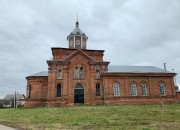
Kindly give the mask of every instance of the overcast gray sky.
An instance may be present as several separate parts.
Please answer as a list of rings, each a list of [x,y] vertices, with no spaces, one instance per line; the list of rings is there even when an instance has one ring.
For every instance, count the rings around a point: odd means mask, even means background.
[[[163,62],[167,63],[167,69],[171,71],[174,69],[176,73],[180,74],[180,10],[180,0],[101,0],[22,0],[0,0],[0,98],[4,97],[7,94],[14,93],[15,90],[25,94],[26,82],[26,76],[48,69],[46,61],[52,57],[51,52],[51,47],[68,47],[67,40],[67,36],[75,27],[76,18],[78,11],[80,26],[81,30],[89,37],[87,45],[87,49],[104,49],[105,51],[104,60],[109,61],[111,65],[123,65],[154,66],[163,68]],[[180,85],[180,77],[179,74],[176,78],[178,84]]]

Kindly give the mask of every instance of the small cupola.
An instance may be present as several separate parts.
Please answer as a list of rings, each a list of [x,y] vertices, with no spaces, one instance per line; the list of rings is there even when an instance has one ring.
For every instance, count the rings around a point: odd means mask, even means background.
[[[70,33],[71,34],[67,36],[67,39],[69,44],[69,48],[78,49],[86,49],[87,42],[88,38],[85,34],[85,33],[82,32],[79,27],[79,23],[77,19],[76,24],[76,26],[74,30]]]

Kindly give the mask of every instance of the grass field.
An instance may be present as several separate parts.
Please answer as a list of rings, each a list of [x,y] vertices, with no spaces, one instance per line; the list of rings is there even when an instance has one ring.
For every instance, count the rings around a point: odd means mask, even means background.
[[[98,130],[102,129],[125,130],[166,130],[180,130],[180,103],[175,105],[164,105],[164,108],[160,108],[160,105],[141,105],[119,106],[83,106],[65,107],[45,108],[47,107],[41,108],[30,108],[8,109],[0,109],[0,124],[3,124],[23,129],[42,130],[71,129],[93,129]]]

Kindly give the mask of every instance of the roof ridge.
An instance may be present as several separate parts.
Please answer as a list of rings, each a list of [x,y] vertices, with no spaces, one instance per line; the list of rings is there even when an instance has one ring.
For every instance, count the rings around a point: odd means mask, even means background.
[[[28,76],[26,77],[37,76],[48,76],[48,71],[42,71],[38,72],[34,74]]]
[[[143,66],[137,65],[108,65],[111,66],[126,66],[135,67],[139,67],[137,66],[141,67]],[[149,67],[154,67],[156,66],[148,65],[150,66],[146,66]],[[144,67],[146,67],[145,65]]]
[[[123,72],[132,73],[136,72],[141,73],[173,73],[173,72],[166,70],[163,69],[155,66],[129,66],[115,65],[109,65],[108,68],[108,72],[112,72],[116,73],[120,72],[121,74],[121,72],[125,73]]]

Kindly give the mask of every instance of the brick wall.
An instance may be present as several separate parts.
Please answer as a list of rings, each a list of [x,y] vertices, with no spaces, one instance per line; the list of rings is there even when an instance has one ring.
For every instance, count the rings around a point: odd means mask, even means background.
[[[45,77],[27,77],[27,82],[28,80],[26,88],[26,101],[24,106],[27,107],[43,106],[45,106],[47,97],[47,93],[48,81],[48,77],[46,76],[47,77],[43,76]],[[29,87],[31,87],[31,95],[29,99],[29,96]]]
[[[111,105],[126,104],[158,104],[162,101],[165,103],[175,103],[180,97],[178,93],[178,97],[175,92],[173,77],[173,74],[160,74],[136,73],[118,73],[114,74],[106,72],[109,62],[103,62],[103,55],[104,51],[84,50],[79,50],[75,53],[76,49],[52,48],[53,60],[51,61],[47,61],[49,67],[48,70],[48,77],[27,77],[27,96],[28,94],[28,86],[31,86],[32,88],[31,98],[27,98],[25,106],[28,107],[43,106],[47,106],[51,107],[53,106],[70,105],[68,106],[74,105],[74,90],[75,86],[79,83],[83,85],[84,89],[84,104],[90,105],[101,104]],[[74,79],[74,71],[75,67],[83,67],[84,71],[84,78]],[[118,82],[120,86],[120,96],[116,97],[114,95],[114,91],[113,86],[114,82]],[[147,95],[142,97],[141,83],[143,80],[147,85]],[[131,82],[135,82],[137,86],[137,96],[132,96],[131,87]],[[160,81],[164,82],[165,86],[165,96],[161,96],[160,93],[159,83]],[[61,97],[56,97],[57,85],[61,83]],[[96,97],[96,85],[98,82],[100,85],[101,95]],[[103,74],[100,78],[95,78],[96,70]],[[58,79],[58,70],[61,69],[62,73],[62,79]],[[68,61],[62,61],[67,58],[68,56]]]
[[[152,76],[148,77],[147,75],[144,75],[144,77],[140,76],[137,76],[140,74],[134,74],[134,76],[130,75],[130,76],[127,75],[123,76],[120,74],[119,76],[115,76],[111,75],[112,76],[106,76],[103,78],[104,82],[104,93],[105,103],[107,100],[109,104],[131,104],[133,101],[134,103],[133,104],[156,104],[160,102],[162,98],[165,101],[163,102],[171,103],[175,103],[176,101],[175,99],[176,95],[173,81],[173,77],[165,76],[161,75],[161,76],[154,75],[154,77]],[[114,90],[113,86],[114,82],[118,82],[120,86],[120,96],[116,97],[114,95]],[[163,81],[165,85],[165,93],[167,93],[163,96],[160,95],[160,91],[159,84],[160,81]],[[137,96],[132,96],[131,85],[132,81],[136,83],[137,91]],[[142,93],[141,82],[145,82],[147,86],[147,94],[146,96],[142,96]]]
[[[180,91],[177,91],[176,93],[177,99],[177,103],[179,103],[180,105]]]

